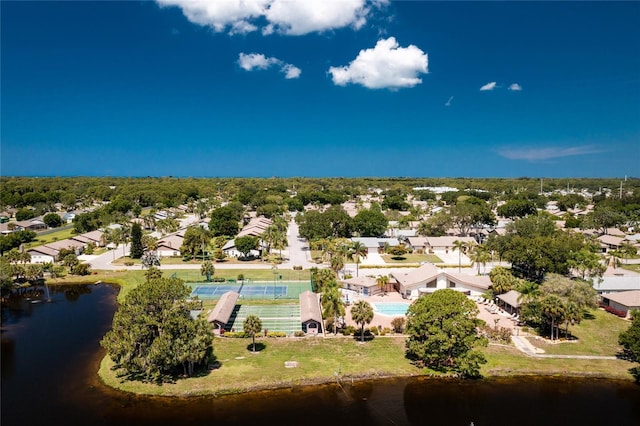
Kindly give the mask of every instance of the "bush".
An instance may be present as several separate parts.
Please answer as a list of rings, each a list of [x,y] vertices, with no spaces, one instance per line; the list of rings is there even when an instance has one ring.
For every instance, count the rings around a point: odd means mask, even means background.
[[[379,335],[379,331],[377,327],[376,326],[372,326],[367,330],[365,330],[365,335],[368,330],[371,334],[378,336],[376,335]]]
[[[294,265],[293,268],[293,270],[303,270],[303,267],[300,265]]]
[[[405,322],[405,318],[403,317],[395,317],[391,322],[391,326],[393,327],[393,331],[397,333],[402,333],[404,329]]]
[[[273,332],[268,332],[266,336],[266,337],[273,338],[282,337],[286,337],[287,335],[285,332],[277,331]]]
[[[622,318],[625,318],[627,315],[625,311],[619,310],[610,306],[602,306],[604,309],[606,311],[616,315]]]
[[[241,331],[242,332],[226,332],[224,333],[224,337],[235,338],[247,338],[251,337],[250,335],[245,333]]]
[[[124,264],[126,266],[133,266],[134,264],[134,262],[132,261],[125,261]]]
[[[301,330],[296,330],[294,333],[294,337],[305,337],[306,335],[306,333]]]
[[[357,331],[356,329],[353,325],[349,325],[345,327],[342,332],[344,336],[355,335],[353,334]]]
[[[221,277],[215,277],[211,280],[214,282],[224,282],[226,281],[225,278]]]
[[[90,275],[92,271],[91,272],[91,267],[89,264],[83,263],[79,263],[72,268],[71,273],[75,275],[82,275],[80,276]]]
[[[488,325],[486,325],[480,328],[480,333],[485,336],[491,341],[505,344],[509,344],[511,341],[511,335],[512,333],[510,329],[505,327],[501,327],[497,329]]]
[[[381,330],[380,334],[383,336],[392,333],[392,329],[388,328],[389,327],[385,327]]]

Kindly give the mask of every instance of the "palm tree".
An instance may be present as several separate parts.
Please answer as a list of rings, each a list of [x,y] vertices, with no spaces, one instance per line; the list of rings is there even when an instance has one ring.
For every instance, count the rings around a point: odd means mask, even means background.
[[[459,240],[455,240],[453,243],[453,250],[457,250],[459,254],[459,272],[461,272],[461,257],[462,251],[466,249],[467,246],[465,242]]]
[[[625,241],[621,243],[619,250],[623,255],[626,264],[628,264],[628,258],[631,256],[635,256],[637,253],[637,249],[631,242]]]
[[[549,319],[551,323],[551,340],[554,340],[554,330],[563,320],[565,316],[566,310],[562,299],[556,295],[551,294],[544,297],[541,301],[541,308],[543,315]]]
[[[360,257],[366,257],[368,253],[367,248],[362,242],[358,241],[354,241],[351,246],[351,256],[355,257],[356,265],[356,276],[360,275],[359,274],[359,267]]]
[[[386,287],[389,282],[389,276],[387,275],[380,275],[376,278],[376,282],[380,288],[384,293],[386,296]]]
[[[206,276],[206,278],[207,282],[211,281],[211,279],[215,272],[215,268],[213,264],[210,260],[206,260],[208,261],[203,262],[201,266],[201,275]]]
[[[491,256],[489,252],[484,246],[476,245],[471,251],[469,255],[471,261],[477,265],[478,276],[480,273],[480,264],[485,268],[487,262],[490,260]]]
[[[344,303],[341,298],[341,294],[335,281],[336,280],[328,282],[323,291],[321,298],[321,302],[323,309],[323,317],[326,318],[333,317],[334,321],[333,325],[334,329],[334,335],[337,334],[337,330],[338,318],[345,316],[345,308]]]
[[[255,354],[255,335],[262,330],[262,323],[259,317],[255,315],[248,315],[243,323],[243,329],[244,333],[250,334],[252,337],[253,347],[253,351]]]
[[[373,308],[367,301],[361,300],[356,302],[351,309],[351,315],[353,320],[357,324],[361,326],[361,342],[365,341],[364,340],[364,324],[370,324],[374,316]]]

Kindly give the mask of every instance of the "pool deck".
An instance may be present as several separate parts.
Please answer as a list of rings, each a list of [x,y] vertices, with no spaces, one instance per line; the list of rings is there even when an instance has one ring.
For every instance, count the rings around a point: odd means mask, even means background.
[[[387,303],[391,302],[396,303],[409,303],[409,300],[405,299],[397,292],[389,292],[385,295],[379,295],[364,297],[356,296],[354,301],[365,300],[371,304],[378,303]],[[374,311],[374,317],[371,323],[365,326],[366,328],[379,325],[384,328],[386,327],[391,328],[391,322],[395,316],[383,315]],[[346,310],[345,320],[347,325],[352,325],[357,328],[358,326],[352,318],[350,311],[352,305],[349,305]]]

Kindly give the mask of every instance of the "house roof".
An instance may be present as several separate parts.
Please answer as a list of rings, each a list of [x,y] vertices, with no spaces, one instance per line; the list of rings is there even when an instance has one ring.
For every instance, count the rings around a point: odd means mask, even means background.
[[[173,249],[177,249],[179,250],[183,243],[184,239],[183,237],[173,234],[175,235],[169,235],[165,237],[158,241],[158,247],[167,247]]]
[[[631,291],[626,291],[602,295],[602,297],[610,300],[620,304],[629,308],[640,308],[640,290],[633,290]]]
[[[85,244],[82,242],[70,239],[63,239],[65,240],[61,240],[45,244],[46,247],[52,248],[58,250],[63,249],[76,248],[83,247]]]
[[[212,311],[208,317],[208,322],[216,322],[226,324],[229,320],[232,314],[239,296],[239,293],[232,291],[228,291],[222,295]]]
[[[474,243],[476,242],[473,237],[444,236],[439,237],[426,237],[427,243],[430,247],[453,247],[454,241],[459,241],[467,243],[468,242]]]
[[[636,275],[614,276],[605,275],[601,279],[601,281],[594,284],[594,288],[600,293],[615,292],[634,290],[640,290],[640,276]]]
[[[605,234],[598,237],[597,238],[600,242],[604,244],[617,246],[621,245],[624,239],[623,237],[614,236],[614,235]]]
[[[519,299],[521,295],[522,294],[517,291],[513,290],[508,291],[510,292],[496,296],[499,298],[509,305],[515,308],[516,308],[520,307],[521,303],[520,305]]]
[[[93,241],[94,242],[100,243],[102,242],[102,238],[104,233],[100,230],[96,230],[81,234],[81,235]]]
[[[306,291],[299,294],[300,308],[301,322],[312,320],[322,323],[322,316],[320,308],[319,299],[319,294],[315,293],[311,291]]]
[[[425,237],[419,237],[412,236],[408,237],[408,243],[413,247],[421,247],[426,246],[427,242],[427,238]]]
[[[429,281],[437,277],[439,273],[439,269],[432,264],[430,262],[408,272],[393,273],[391,274],[401,285],[406,286],[422,282]]]
[[[45,246],[37,246],[26,251],[30,253],[35,252],[42,254],[47,255],[54,257],[58,256],[59,250],[55,249]]]
[[[76,236],[72,236],[71,239],[78,241],[82,243],[93,243],[93,240],[90,239],[82,235],[74,235]]]
[[[368,288],[375,287],[378,285],[375,277],[367,276],[358,276],[360,277],[355,277],[342,281],[345,283],[349,284]]]
[[[492,285],[491,280],[489,276],[485,275],[480,276],[476,275],[470,275],[461,273],[457,273],[445,272],[445,276],[450,280],[455,282],[466,286],[470,286],[482,289],[487,289]]]

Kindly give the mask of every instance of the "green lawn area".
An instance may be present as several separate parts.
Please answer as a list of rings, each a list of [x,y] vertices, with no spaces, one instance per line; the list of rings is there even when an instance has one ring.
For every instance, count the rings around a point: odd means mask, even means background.
[[[620,268],[640,273],[640,264],[622,264],[620,267]]]
[[[484,376],[534,375],[578,376],[597,377],[627,380],[634,380],[628,370],[636,364],[622,360],[578,359],[540,358],[532,358],[525,355],[513,346],[497,346],[491,345],[484,350],[488,362],[482,367],[481,371]]]
[[[63,240],[67,239],[74,235],[74,228],[69,228],[42,235],[38,235],[35,240],[29,243],[25,244],[25,249],[27,249],[42,245],[56,241]]]
[[[209,372],[206,376],[179,380],[175,383],[160,386],[135,382],[120,383],[109,368],[111,361],[104,359],[99,373],[106,384],[131,392],[159,395],[185,395],[238,393],[259,389],[295,386],[336,381],[334,372],[339,372],[340,380],[349,380],[353,378],[419,375],[429,372],[411,365],[404,357],[404,337],[381,337],[362,344],[351,338],[261,338],[256,339],[257,345],[261,345],[261,350],[255,353],[251,353],[251,339],[218,338],[214,339],[214,353],[221,366]],[[298,368],[285,368],[285,361],[298,361]]]
[[[618,342],[618,338],[619,334],[630,326],[631,322],[618,317],[601,309],[591,311],[593,319],[584,319],[581,323],[569,327],[569,334],[577,337],[577,341],[564,341],[560,343],[545,343],[541,340],[530,339],[535,346],[539,347],[549,354],[588,355],[615,356],[620,349]],[[563,329],[559,335],[563,336]]]

